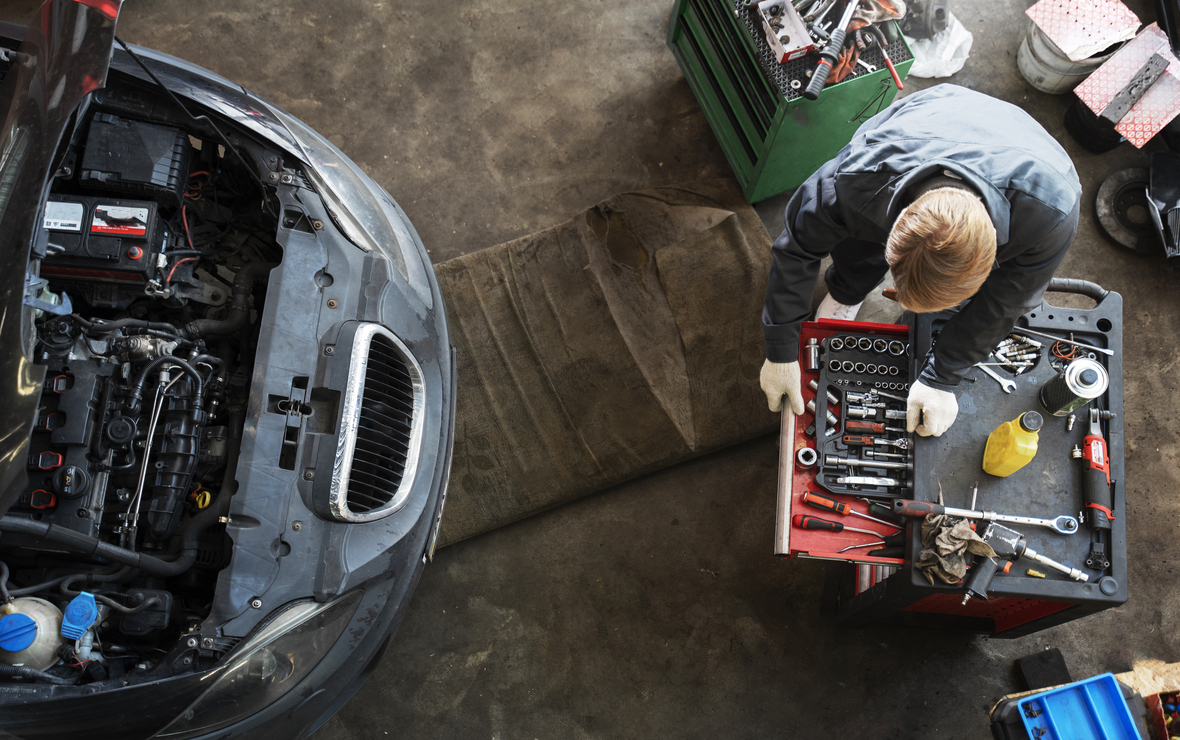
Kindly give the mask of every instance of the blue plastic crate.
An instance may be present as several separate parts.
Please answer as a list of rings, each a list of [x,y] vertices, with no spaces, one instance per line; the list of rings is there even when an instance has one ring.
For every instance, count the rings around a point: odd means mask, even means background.
[[[1107,673],[1020,699],[1018,703],[1021,718],[1030,738],[1041,740],[1142,740],[1114,675]]]

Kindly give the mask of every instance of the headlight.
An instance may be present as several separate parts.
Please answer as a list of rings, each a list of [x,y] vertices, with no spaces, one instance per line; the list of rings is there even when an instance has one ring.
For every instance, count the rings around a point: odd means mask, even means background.
[[[308,162],[313,166],[307,172],[321,195],[333,221],[349,240],[365,251],[379,251],[393,260],[402,276],[407,277],[402,248],[412,245],[400,245],[396,234],[373,191],[352,162],[331,143],[299,121],[281,110],[272,107],[271,111],[288,129],[299,144]]]
[[[302,602],[290,607],[237,649],[223,669],[210,672],[208,679],[214,682],[185,711],[154,737],[178,740],[211,732],[256,714],[294,688],[322,659],[336,642],[356,611],[363,591],[356,590],[333,602],[325,604]]]

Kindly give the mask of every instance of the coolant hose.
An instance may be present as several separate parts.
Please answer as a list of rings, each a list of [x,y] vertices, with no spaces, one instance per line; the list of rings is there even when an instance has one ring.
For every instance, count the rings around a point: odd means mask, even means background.
[[[230,308],[225,319],[197,319],[184,326],[184,333],[191,337],[226,335],[235,333],[246,325],[249,315],[249,299],[254,281],[265,276],[279,264],[277,263],[249,263],[241,268],[235,276],[232,286]]]
[[[105,558],[109,560],[138,568],[149,574],[164,577],[175,576],[188,570],[196,560],[197,549],[183,549],[176,561],[168,561],[143,553],[116,546],[57,525],[3,515],[0,519],[0,532],[21,533],[45,539],[81,553]]]

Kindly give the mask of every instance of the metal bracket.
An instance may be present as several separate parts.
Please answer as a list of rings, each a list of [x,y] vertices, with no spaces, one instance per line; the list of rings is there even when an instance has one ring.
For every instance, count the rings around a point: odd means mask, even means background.
[[[1114,97],[1099,116],[1113,124],[1118,124],[1154,83],[1163,75],[1170,63],[1165,57],[1156,53],[1146,62],[1127,84]]]
[[[61,304],[50,303],[38,297],[48,284],[46,280],[27,273],[23,303],[31,308],[55,315],[67,315],[73,312],[71,301],[66,293],[61,293]]]

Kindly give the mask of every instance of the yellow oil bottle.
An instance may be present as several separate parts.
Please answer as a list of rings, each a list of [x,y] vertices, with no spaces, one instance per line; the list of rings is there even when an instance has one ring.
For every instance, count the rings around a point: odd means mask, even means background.
[[[986,473],[1000,477],[1007,477],[1026,465],[1035,457],[1038,446],[1039,431],[1043,425],[1043,419],[1040,414],[1034,411],[1028,411],[1014,420],[1000,425],[989,435],[983,457],[983,469]]]

